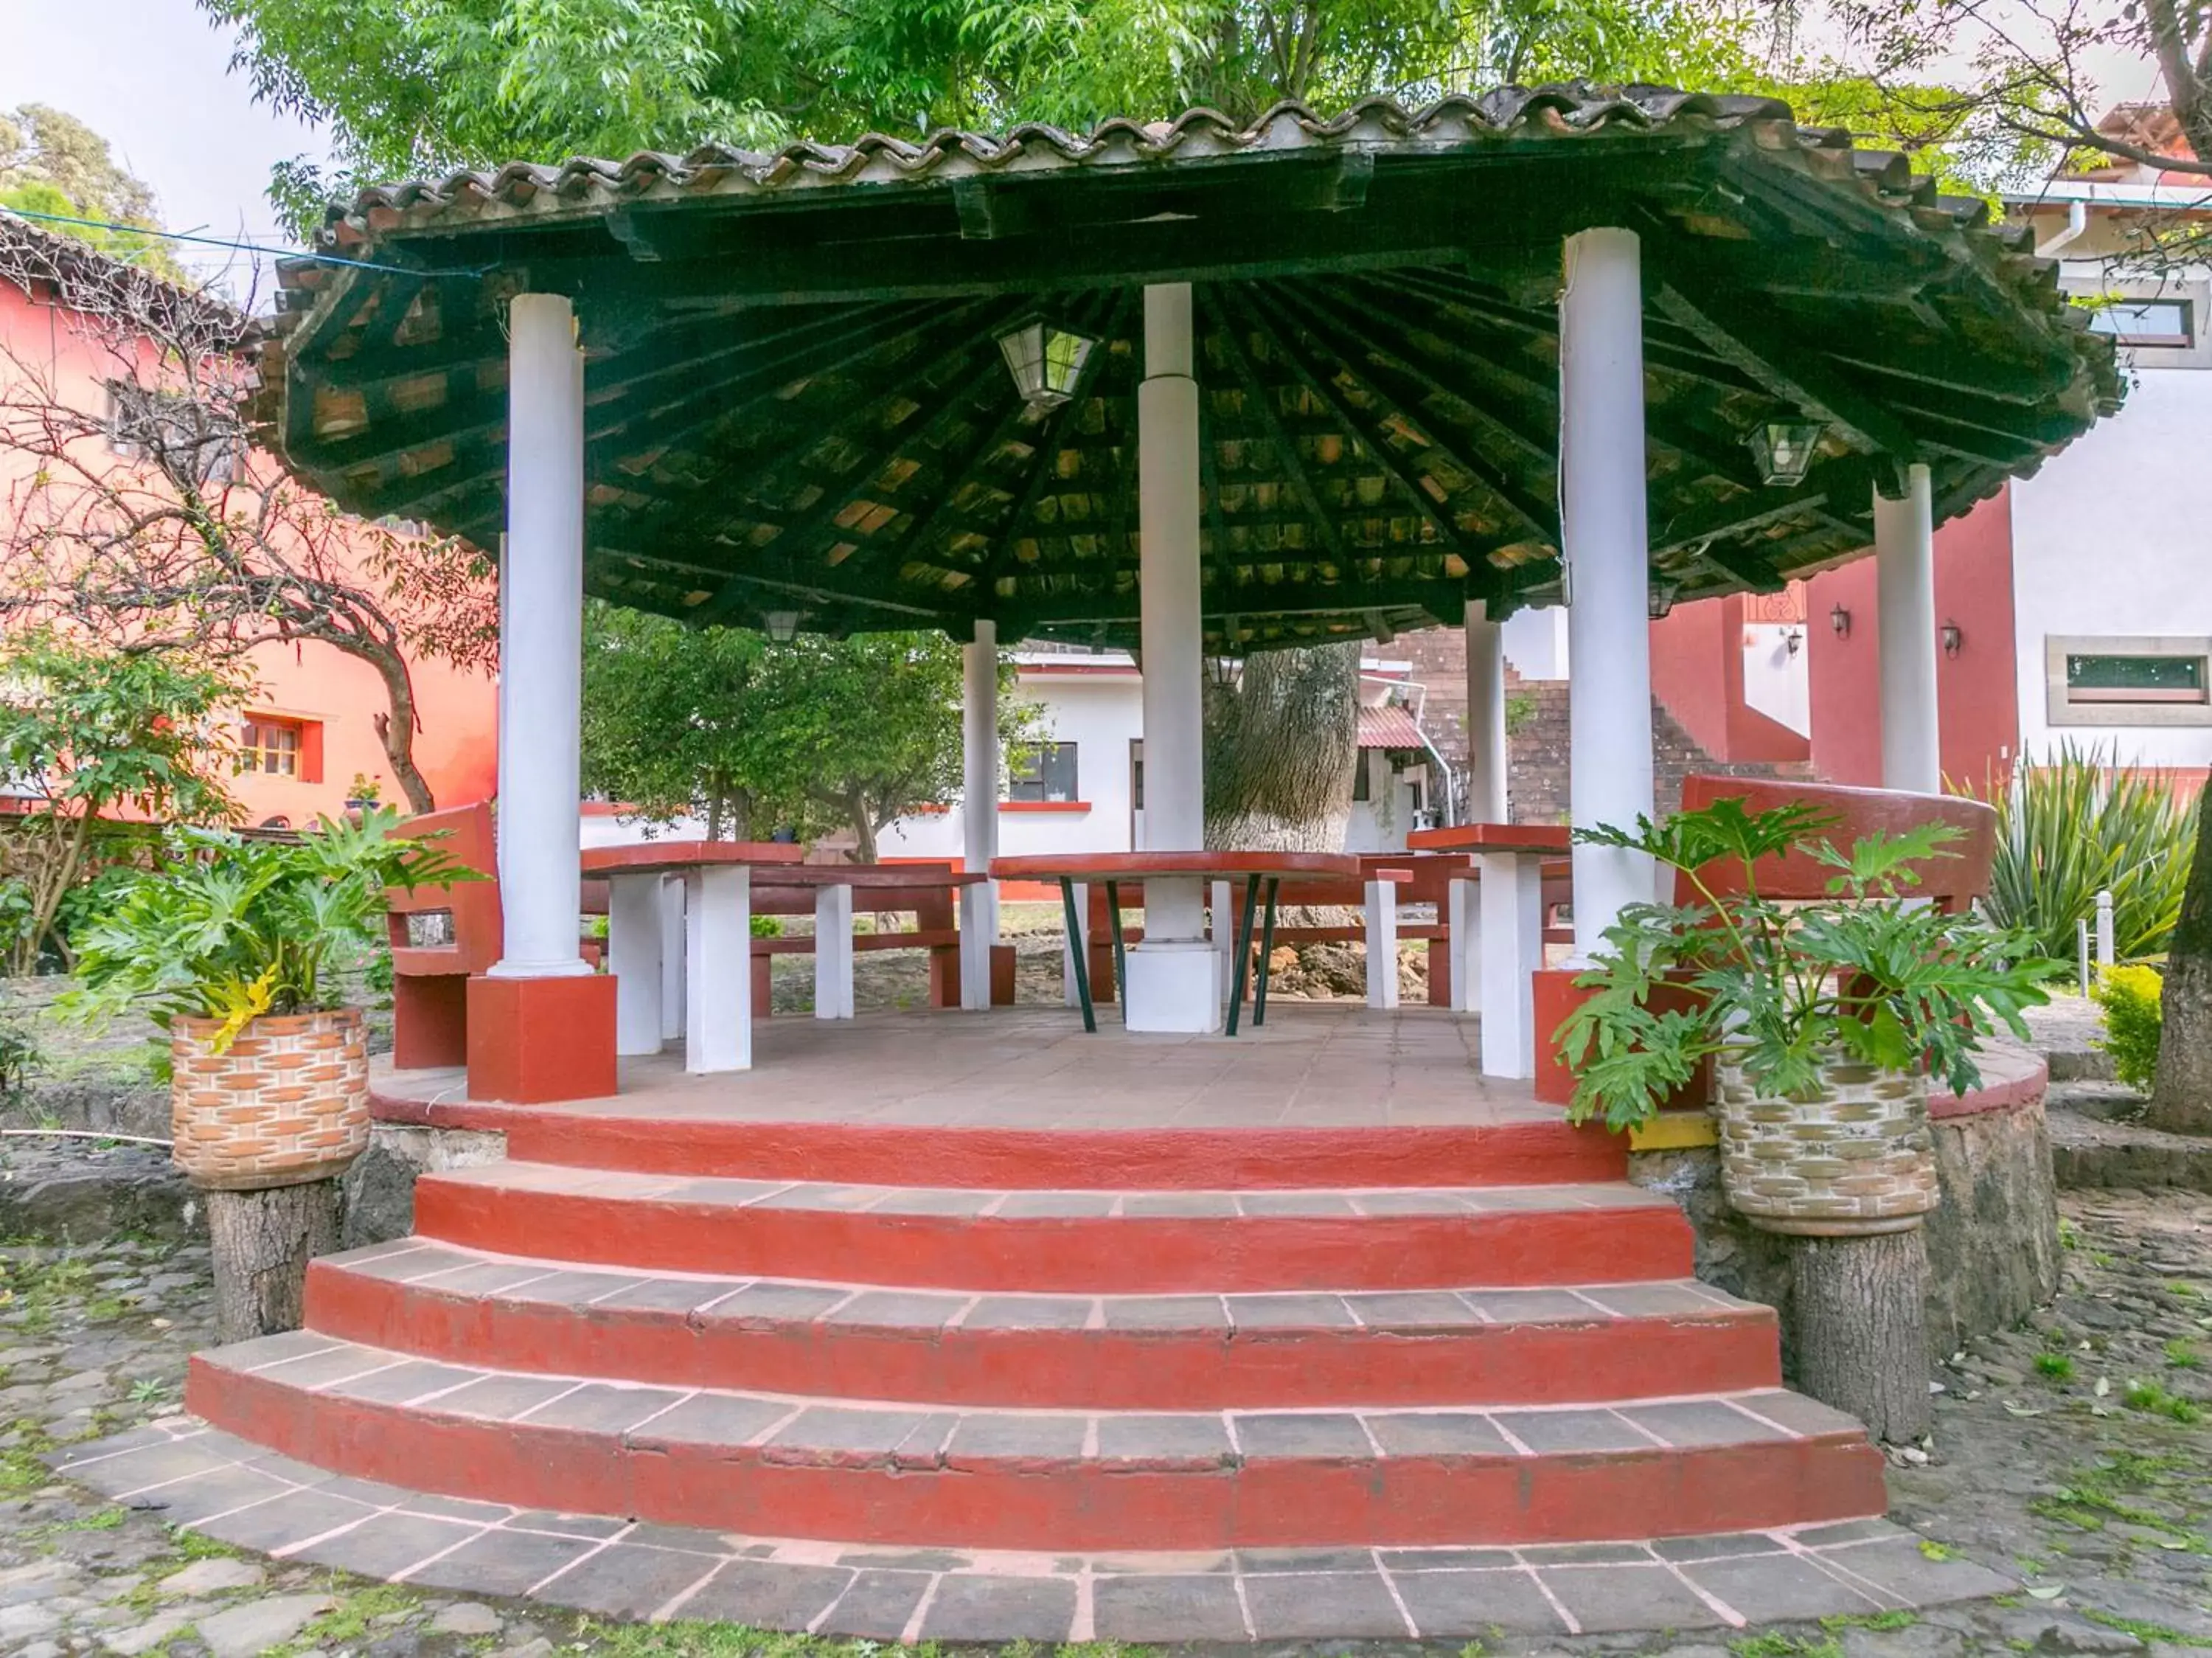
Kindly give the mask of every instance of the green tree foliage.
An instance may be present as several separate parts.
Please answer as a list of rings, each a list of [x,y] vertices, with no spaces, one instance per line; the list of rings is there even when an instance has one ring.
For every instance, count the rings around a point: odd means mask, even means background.
[[[236,63],[263,101],[328,128],[338,161],[338,175],[299,162],[279,168],[274,195],[303,224],[345,183],[507,160],[689,148],[706,139],[757,146],[803,137],[837,142],[868,130],[910,134],[942,125],[997,128],[1030,119],[1081,128],[1115,115],[1157,119],[1201,104],[1246,119],[1285,97],[1334,108],[1376,93],[1419,101],[1450,90],[1574,76],[1747,90],[1793,77],[1776,58],[1771,12],[1752,0],[849,0],[830,6],[804,0],[199,0],[210,17],[236,31]]]
[[[0,112],[0,206],[27,212],[160,229],[152,190],[114,160],[106,141],[78,119],[46,105],[31,103]],[[174,281],[181,275],[164,244],[154,237],[46,220],[38,221],[41,228],[83,241],[106,253],[143,266]]]
[[[235,675],[169,652],[100,650],[51,630],[33,627],[0,638],[0,777],[27,809],[1,846],[20,893],[18,927],[8,946],[9,971],[32,972],[66,895],[80,879],[100,819],[121,814],[181,821],[221,821],[235,809],[223,785],[232,753],[209,719],[212,710],[238,694]]]
[[[777,644],[747,629],[699,628],[593,602],[586,615],[583,723],[584,785],[660,820],[699,812],[714,838],[758,838],[787,827],[809,835],[848,827],[861,862],[874,861],[876,834],[918,805],[955,798],[962,785],[961,649],[939,634],[881,634],[838,640],[807,637]],[[1011,746],[1025,741],[1026,715],[1005,695],[1012,676],[1001,670],[1000,731]]]

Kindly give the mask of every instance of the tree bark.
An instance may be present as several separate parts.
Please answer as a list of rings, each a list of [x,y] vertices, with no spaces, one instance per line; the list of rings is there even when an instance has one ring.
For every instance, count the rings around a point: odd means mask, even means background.
[[[2153,1096],[2145,1119],[2150,1125],[2170,1131],[2201,1135],[2212,1134],[2212,787],[2199,797],[2195,850],[2180,912],[2170,942],[2161,993],[2162,1026]]]
[[[1907,1230],[1863,1236],[1795,1239],[1792,1245],[1794,1343],[1800,1387],[1809,1395],[1858,1418],[1877,1442],[1902,1443],[1919,1440],[1933,1428],[1925,1312],[1928,1266],[1923,1229],[1917,1226]]]
[[[1208,684],[1205,739],[1206,844],[1212,849],[1341,851],[1350,811],[1358,742],[1359,644],[1354,643],[1257,654],[1247,659],[1236,686]]]
[[[309,1259],[338,1248],[340,1211],[339,1184],[336,1179],[322,1179],[252,1192],[207,1192],[215,1294],[216,1342],[224,1344],[299,1328],[303,1320],[304,1282]]]
[[[384,682],[390,707],[376,726],[397,783],[407,800],[410,814],[418,815],[435,810],[434,795],[413,759],[413,746],[418,722],[410,671],[404,655],[376,645],[339,645],[339,649],[372,664]]]

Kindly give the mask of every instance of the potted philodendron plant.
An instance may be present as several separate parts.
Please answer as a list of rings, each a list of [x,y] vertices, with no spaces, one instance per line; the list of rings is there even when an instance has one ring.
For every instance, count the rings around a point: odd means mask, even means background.
[[[1962,1093],[1979,1083],[1975,1055],[2000,1027],[2027,1039],[2021,1010],[2047,1000],[2041,984],[2055,968],[2025,939],[1915,897],[1921,867],[1946,856],[1959,830],[1942,824],[1867,836],[1840,850],[1822,835],[1835,820],[1802,804],[1755,813],[1727,798],[1665,821],[1587,832],[1583,839],[1645,855],[1681,875],[1691,902],[1632,905],[1605,934],[1609,947],[1575,983],[1588,994],[1555,1033],[1576,1082],[1569,1114],[1626,1129],[1645,1122],[1708,1061],[1720,1131],[1722,1184],[1731,1204],[1759,1228],[1791,1235],[1791,1327],[1798,1380],[1808,1392],[1860,1417],[1881,1440],[1916,1441],[1929,1428],[1924,1314],[1926,1260],[1920,1222],[1941,1198],[1926,1105],[1931,1076]],[[1825,898],[1790,903],[1760,892],[1760,867],[1791,855],[1829,869]]]
[[[357,820],[323,820],[294,839],[249,839],[222,832],[179,831],[155,868],[121,883],[113,898],[80,934],[79,988],[67,1000],[71,1012],[97,1021],[129,1009],[148,1015],[169,1037],[173,1161],[209,1194],[216,1254],[218,1337],[227,1341],[295,1326],[306,1259],[336,1245],[335,1179],[367,1147],[369,1131],[366,1011],[349,1000],[349,988],[374,972],[388,889],[475,878],[428,841],[396,835],[397,812],[372,807]]]

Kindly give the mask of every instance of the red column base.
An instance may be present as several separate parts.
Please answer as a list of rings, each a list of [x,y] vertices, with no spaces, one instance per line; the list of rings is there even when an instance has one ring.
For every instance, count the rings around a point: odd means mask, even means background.
[[[1535,1067],[1533,1087],[1538,1100],[1564,1106],[1571,1100],[1576,1077],[1560,1058],[1553,1034],[1578,1006],[1595,994],[1595,991],[1577,989],[1572,982],[1583,969],[1544,969],[1534,973],[1534,1010],[1536,1041]],[[1662,1102],[1662,1110],[1704,1110],[1711,1092],[1710,1063],[1700,1063],[1688,1082]],[[1687,992],[1663,984],[1655,987],[1650,1003],[1655,1011],[1692,1011],[1697,1004]]]
[[[990,948],[990,1005],[996,1007],[1014,1005],[1016,1001],[1016,948],[1009,944],[998,944]]]
[[[467,1058],[469,1096],[475,1101],[534,1104],[612,1096],[617,1091],[616,1033],[616,979],[610,974],[536,978],[471,978],[467,993]]]
[[[399,1070],[465,1065],[467,977],[461,975],[408,976],[396,975],[393,983],[393,1065]]]

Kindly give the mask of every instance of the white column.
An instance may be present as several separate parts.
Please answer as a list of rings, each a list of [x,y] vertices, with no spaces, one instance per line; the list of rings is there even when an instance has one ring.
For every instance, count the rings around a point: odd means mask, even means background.
[[[1578,828],[1609,825],[1632,830],[1637,818],[1655,810],[1649,652],[1649,581],[1639,244],[1633,231],[1601,228],[1570,236],[1565,244],[1565,287],[1560,302],[1562,530],[1570,600],[1571,822]],[[1653,899],[1655,875],[1647,857],[1577,844],[1572,850],[1576,957],[1585,960],[1602,945],[1602,934],[1626,905]],[[1485,948],[1490,949],[1489,895],[1485,893]],[[1502,1011],[1486,993],[1486,1017]]]
[[[845,1020],[855,1017],[854,972],[854,892],[849,883],[818,887],[816,894],[815,936],[815,1017],[823,1020]]]
[[[1396,1010],[1400,1005],[1397,940],[1397,883],[1385,878],[1366,882],[1364,923],[1366,954],[1365,970],[1367,1005],[1374,1010]]]
[[[1481,921],[1480,936],[1481,987],[1480,1067],[1482,1075],[1521,1079],[1534,1076],[1534,973],[1542,964],[1541,858],[1534,854],[1486,853],[1479,858]]]
[[[1139,579],[1145,783],[1144,850],[1198,850],[1203,847],[1201,693],[1203,667],[1200,527],[1199,401],[1194,367],[1191,288],[1188,283],[1151,284],[1145,290],[1146,375],[1139,388]],[[1223,1009],[1212,994],[1212,950],[1205,938],[1202,881],[1194,878],[1146,881],[1145,940],[1129,952],[1124,1023],[1132,1030],[1192,1033],[1219,1029]]]
[[[1929,467],[1916,463],[1908,468],[1908,489],[1903,500],[1891,500],[1876,489],[1873,500],[1877,574],[1878,658],[1883,787],[1934,794],[1941,791],[1931,494]]]
[[[657,1055],[662,1044],[663,934],[662,877],[655,872],[611,875],[609,881],[608,963],[617,982],[617,1054],[621,1055]]]
[[[508,512],[501,659],[502,722],[497,752],[497,838],[504,937],[502,958],[489,970],[493,976],[521,978],[581,975],[592,971],[580,955],[580,754],[583,515],[583,363],[568,298],[526,293],[513,299],[510,313]]]
[[[963,814],[966,870],[987,875],[998,850],[1000,744],[997,721],[998,659],[996,625],[991,620],[976,621],[974,641],[963,647]],[[962,1008],[987,1010],[990,1004],[990,949],[999,938],[999,897],[995,881],[986,881],[959,891]]]
[[[1216,959],[1216,999],[1225,1009],[1229,992],[1233,984],[1234,949],[1237,924],[1237,898],[1238,885],[1226,881],[1211,881],[1208,890],[1209,925]]]
[[[661,1034],[664,1041],[684,1035],[686,995],[685,899],[686,884],[681,876],[664,877],[659,895],[661,906]]]
[[[1469,604],[1464,623],[1468,704],[1466,730],[1468,753],[1466,822],[1508,822],[1509,747],[1506,728],[1506,700],[1501,624],[1487,619],[1479,601]]]
[[[1449,942],[1450,962],[1450,1006],[1454,1012],[1479,1013],[1481,1009],[1480,882],[1471,875],[1450,879],[1447,891]]]
[[[749,1070],[751,1064],[751,1028],[750,870],[743,866],[710,865],[686,875],[686,1070],[696,1074]]]

